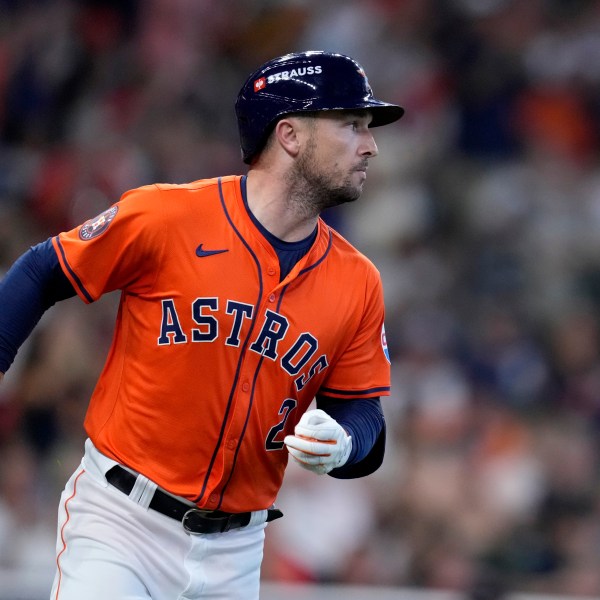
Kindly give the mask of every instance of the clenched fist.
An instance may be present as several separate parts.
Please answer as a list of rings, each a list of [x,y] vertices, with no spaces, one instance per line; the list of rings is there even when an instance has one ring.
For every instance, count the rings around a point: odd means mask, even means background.
[[[291,456],[304,468],[319,474],[325,474],[336,468],[345,464],[350,454],[352,446],[351,438],[337,421],[322,410],[318,409],[305,412],[294,429],[295,434],[286,436],[284,442]]]

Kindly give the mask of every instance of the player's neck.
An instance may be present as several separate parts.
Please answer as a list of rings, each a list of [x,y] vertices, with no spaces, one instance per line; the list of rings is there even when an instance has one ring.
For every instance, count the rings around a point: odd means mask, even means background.
[[[295,201],[293,197],[294,191],[287,188],[285,177],[278,177],[259,169],[252,169],[248,174],[246,187],[248,207],[256,219],[272,234],[283,241],[290,242],[299,241],[306,238],[314,231],[318,218],[314,211],[307,211],[303,204]]]

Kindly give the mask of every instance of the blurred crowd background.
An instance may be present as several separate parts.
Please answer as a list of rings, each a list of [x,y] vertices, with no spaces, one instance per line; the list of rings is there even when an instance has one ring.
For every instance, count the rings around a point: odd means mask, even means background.
[[[4,272],[27,247],[100,213],[128,189],[157,181],[178,183],[242,171],[233,106],[241,82],[262,61],[293,50],[322,49],[350,54],[364,66],[377,97],[404,105],[407,116],[397,124],[374,131],[381,155],[373,160],[362,200],[325,217],[375,262],[383,276],[387,309],[386,331],[392,359],[393,392],[383,403],[389,425],[385,466],[368,479],[342,482],[289,468],[279,502],[287,517],[269,527],[263,573],[270,580],[334,582],[457,590],[482,598],[512,590],[600,597],[600,94],[600,1],[587,0],[0,0],[0,269]],[[84,412],[111,337],[118,297],[111,295],[88,307],[75,297],[50,309],[21,351],[0,390],[0,568],[32,573],[53,567],[57,497],[82,454]]]

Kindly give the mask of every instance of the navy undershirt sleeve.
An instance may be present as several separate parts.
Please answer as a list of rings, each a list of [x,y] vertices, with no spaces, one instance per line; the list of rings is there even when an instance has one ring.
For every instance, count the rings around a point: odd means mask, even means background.
[[[336,476],[335,471],[345,472],[342,478],[349,478],[363,475],[352,475],[352,466],[365,462],[371,462],[374,467],[370,472],[378,467],[383,458],[383,446],[385,434],[385,422],[380,398],[348,400],[336,400],[323,396],[317,396],[317,407],[325,411],[343,427],[352,438],[352,449],[348,460],[344,466],[331,472],[332,476]],[[360,469],[353,469],[357,473],[368,467],[364,464]]]
[[[77,295],[61,268],[50,238],[49,239],[32,247],[15,262],[0,282],[0,371],[5,373],[13,362],[19,348],[30,334],[46,310],[58,301]]]

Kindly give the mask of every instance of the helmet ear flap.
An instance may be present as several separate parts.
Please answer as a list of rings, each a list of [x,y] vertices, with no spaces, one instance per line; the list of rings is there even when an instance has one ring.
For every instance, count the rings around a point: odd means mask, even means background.
[[[316,51],[308,51],[279,57],[265,63],[249,76],[239,92],[235,107],[237,118],[243,161],[250,165],[255,155],[262,150],[277,120],[287,114],[336,110],[369,109],[373,117],[370,127],[385,125],[400,119],[405,112],[402,107],[375,99],[363,69],[356,61],[346,55]]]
[[[271,122],[264,125],[264,129],[260,131],[260,120],[255,121],[247,116],[238,117],[238,127],[240,138],[242,159],[244,163],[251,164],[253,160],[265,147],[278,121],[278,117]]]

